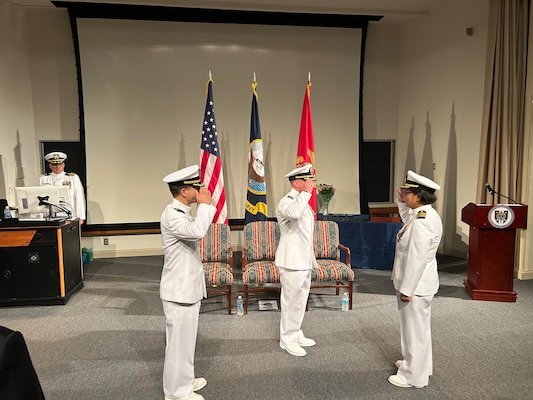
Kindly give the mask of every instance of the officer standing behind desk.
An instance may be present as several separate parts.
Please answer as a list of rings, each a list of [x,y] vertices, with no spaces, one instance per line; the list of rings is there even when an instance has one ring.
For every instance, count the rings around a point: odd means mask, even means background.
[[[281,288],[281,296],[280,347],[293,356],[305,356],[308,352],[302,347],[310,347],[316,344],[314,340],[305,337],[301,328],[304,316],[310,288],[312,268],[316,267],[316,261],[313,248],[314,212],[308,203],[313,189],[315,179],[311,164],[294,169],[284,176],[291,182],[291,191],[279,201],[276,212],[281,235],[279,244],[275,256],[275,264],[279,269]]]
[[[78,175],[74,173],[65,173],[65,160],[67,159],[67,155],[62,152],[55,151],[49,153],[44,156],[45,160],[49,162],[48,166],[52,172],[48,174],[40,176],[38,184],[40,186],[50,185],[55,186],[60,186],[65,185],[70,187],[70,204],[72,212],[72,217],[81,219],[79,222],[81,226],[86,220],[86,216],[84,188]]]
[[[429,377],[433,373],[431,327],[431,302],[439,287],[439,282],[436,255],[442,235],[442,224],[440,216],[431,205],[436,201],[435,191],[440,190],[440,186],[432,180],[408,170],[406,182],[398,191],[397,205],[404,225],[397,235],[396,252],[392,275],[393,284],[397,292],[397,301],[400,317],[401,347],[403,359],[397,360],[395,364],[398,368],[397,374],[389,376],[388,381],[395,386],[420,388],[428,385]]]
[[[168,185],[174,199],[164,210],[161,217],[161,228],[164,262],[160,285],[160,291],[166,322],[166,345],[163,378],[163,387],[166,400],[201,400],[205,398],[194,392],[203,388],[207,383],[206,378],[195,378],[194,360],[201,299],[207,296],[204,272],[199,251],[199,240],[205,236],[217,209],[211,205],[211,194],[203,185],[200,179],[198,166],[194,165],[169,174],[163,180]],[[191,204],[197,202],[196,219],[190,215]]]

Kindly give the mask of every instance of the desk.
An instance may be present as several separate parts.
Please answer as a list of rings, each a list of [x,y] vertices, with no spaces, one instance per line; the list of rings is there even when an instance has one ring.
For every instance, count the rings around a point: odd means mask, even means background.
[[[72,293],[83,287],[79,219],[73,221],[55,222],[40,221],[32,222],[20,222],[7,220],[0,222],[0,306],[9,305],[40,305],[65,304]]]
[[[403,223],[389,222],[369,222],[367,215],[332,215],[324,216],[319,214],[317,218],[321,220],[325,219],[335,221],[339,227],[340,243],[350,248],[352,268],[391,270],[393,263],[395,251],[396,236]],[[344,254],[340,260],[345,261]]]

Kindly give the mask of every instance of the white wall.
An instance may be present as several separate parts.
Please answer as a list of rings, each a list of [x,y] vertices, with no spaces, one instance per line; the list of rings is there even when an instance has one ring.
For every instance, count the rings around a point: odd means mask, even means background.
[[[0,0],[0,28],[2,32],[0,36],[0,53],[2,58],[0,72],[0,155],[2,155],[2,169],[4,176],[0,180],[6,187],[0,188],[0,192],[7,197],[10,204],[14,204],[14,193],[13,188],[17,185],[23,185],[29,182],[35,182],[37,177],[36,172],[37,160],[35,156],[34,124],[28,49],[28,25],[25,13],[22,8],[5,1]]]
[[[48,8],[26,8],[27,12],[29,39],[30,69],[32,80],[32,92],[36,139],[37,145],[41,141],[79,141],[79,114],[76,69],[72,36],[68,15],[66,9]],[[40,157],[40,147],[36,155]]]
[[[475,199],[478,164],[484,77],[488,11],[488,0],[463,1],[452,0],[440,3],[430,16],[417,18],[399,25],[371,24],[368,35],[366,65],[368,70],[364,79],[364,133],[365,139],[383,138],[396,139],[396,184],[404,181],[406,169],[411,168],[433,178],[443,186],[443,190],[437,193],[439,198],[435,206],[444,220],[445,235],[441,244],[441,251],[451,254],[466,256],[468,240],[468,226],[461,222],[461,208]],[[469,37],[466,33],[466,27],[473,27],[474,34]]]

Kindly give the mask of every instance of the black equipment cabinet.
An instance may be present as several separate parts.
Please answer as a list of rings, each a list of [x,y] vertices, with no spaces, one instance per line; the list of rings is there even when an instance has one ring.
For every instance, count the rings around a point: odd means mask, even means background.
[[[3,221],[0,225],[0,306],[13,305],[43,305],[66,304],[70,296],[76,291],[83,287],[83,265],[81,259],[81,245],[79,219],[74,221],[52,222],[45,221],[29,222]]]

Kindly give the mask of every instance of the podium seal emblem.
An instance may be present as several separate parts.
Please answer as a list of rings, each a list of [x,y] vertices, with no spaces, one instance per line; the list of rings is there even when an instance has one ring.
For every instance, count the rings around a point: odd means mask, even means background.
[[[489,210],[488,217],[489,222],[494,228],[503,229],[509,227],[513,223],[515,216],[514,212],[511,207],[504,205],[496,205]]]

